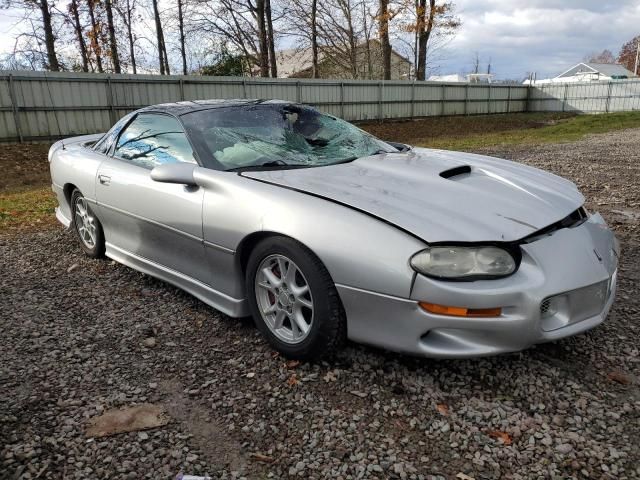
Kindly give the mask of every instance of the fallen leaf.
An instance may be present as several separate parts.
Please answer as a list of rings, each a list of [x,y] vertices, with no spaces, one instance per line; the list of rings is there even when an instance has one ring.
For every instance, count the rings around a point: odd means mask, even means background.
[[[456,477],[457,479],[462,480],[475,480],[474,478],[467,475],[461,472],[456,475]]]
[[[335,382],[337,379],[337,377],[334,372],[334,371],[329,370],[327,373],[323,378],[324,381],[327,382]]]
[[[512,441],[512,440],[509,434],[505,432],[501,431],[491,431],[490,433],[489,431],[489,436],[495,438],[499,440],[506,446],[511,445]]]
[[[287,381],[287,384],[291,387],[292,387],[298,384],[299,382],[295,373],[293,373],[289,378]]]
[[[253,378],[255,377],[255,373],[254,372],[250,372],[246,374],[246,378]]]
[[[627,375],[621,372],[617,371],[612,371],[614,372],[610,372],[607,376],[608,379],[621,384],[626,385],[627,385],[631,383],[631,378]]]
[[[250,456],[254,459],[261,462],[269,463],[273,463],[275,460],[274,458],[260,453],[252,453]]]
[[[169,418],[163,406],[151,404],[141,404],[132,407],[110,410],[99,416],[90,419],[86,434],[90,437],[103,437],[128,432],[150,429],[165,425],[169,422]]]
[[[447,405],[442,403],[440,403],[436,405],[436,407],[437,411],[442,415],[446,416],[449,414],[449,410]]]
[[[291,369],[295,368],[300,365],[300,361],[296,360],[290,360],[285,363],[286,368]]]

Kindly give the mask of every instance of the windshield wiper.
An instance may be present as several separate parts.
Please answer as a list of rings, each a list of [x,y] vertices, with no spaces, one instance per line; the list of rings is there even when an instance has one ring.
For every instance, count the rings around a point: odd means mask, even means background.
[[[311,167],[314,165],[302,164],[289,164],[281,160],[275,160],[256,165],[249,165],[227,169],[226,171],[240,171],[255,170],[259,171],[262,170],[266,170],[274,168],[286,169],[305,168]]]

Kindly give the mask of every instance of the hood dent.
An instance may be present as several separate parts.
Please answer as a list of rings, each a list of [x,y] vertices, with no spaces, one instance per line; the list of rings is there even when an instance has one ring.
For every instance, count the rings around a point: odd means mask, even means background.
[[[318,168],[242,172],[244,176],[332,200],[379,218],[427,242],[511,242],[519,240],[565,217],[582,205],[585,200],[573,183],[549,173],[510,161],[470,154],[417,148],[407,153],[376,155],[359,159],[354,162]],[[442,171],[468,165],[472,172],[450,178],[444,178],[439,175]]]

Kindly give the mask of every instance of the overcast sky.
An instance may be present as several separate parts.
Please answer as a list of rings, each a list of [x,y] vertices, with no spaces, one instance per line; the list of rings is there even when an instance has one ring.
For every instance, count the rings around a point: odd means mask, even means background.
[[[459,73],[470,69],[475,50],[479,53],[484,69],[487,61],[491,57],[492,70],[502,78],[517,78],[525,75],[527,71],[536,71],[539,78],[555,76],[581,60],[588,52],[609,49],[617,56],[622,44],[640,33],[640,0],[456,0],[457,10],[463,24],[458,34],[448,46],[445,61],[441,61],[440,73]]]
[[[484,71],[487,61],[491,58],[492,70],[501,78],[520,78],[530,71],[536,71],[539,78],[554,76],[581,60],[589,52],[610,49],[616,56],[622,44],[640,33],[640,0],[454,0],[457,12],[463,24],[457,35],[445,48],[438,63],[441,74],[466,72],[470,70],[475,52],[479,53]],[[12,26],[16,18],[16,13],[0,9],[0,53],[11,51],[14,37],[18,29]]]

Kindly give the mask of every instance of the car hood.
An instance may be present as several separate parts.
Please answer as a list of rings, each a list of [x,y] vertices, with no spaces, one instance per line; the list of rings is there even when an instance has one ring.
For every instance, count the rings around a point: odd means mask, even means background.
[[[395,225],[428,242],[455,241],[459,242],[512,241],[525,237],[564,218],[583,204],[584,198],[573,183],[547,172],[506,160],[466,153],[416,148],[406,153],[390,153],[361,158],[349,163],[315,168],[243,172],[244,176],[315,195],[358,209]]]

